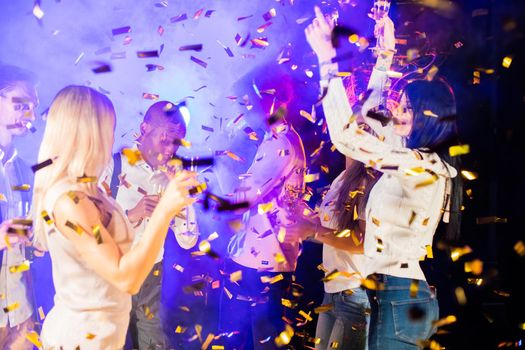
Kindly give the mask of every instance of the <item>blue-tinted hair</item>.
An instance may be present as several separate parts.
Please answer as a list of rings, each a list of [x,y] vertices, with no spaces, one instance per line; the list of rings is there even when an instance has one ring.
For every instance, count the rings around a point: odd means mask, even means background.
[[[460,143],[458,133],[455,98],[452,90],[448,84],[440,80],[429,81],[425,80],[417,80],[408,84],[403,91],[406,95],[407,101],[413,112],[413,119],[412,130],[407,140],[407,148],[418,149],[424,152],[437,153],[441,160],[455,168],[460,173],[462,160],[458,157],[451,157],[449,153],[449,147]],[[460,238],[461,224],[461,214],[463,198],[463,181],[459,174],[452,181],[450,212],[450,217],[448,225],[440,225],[436,232],[439,237],[451,241],[456,241]]]

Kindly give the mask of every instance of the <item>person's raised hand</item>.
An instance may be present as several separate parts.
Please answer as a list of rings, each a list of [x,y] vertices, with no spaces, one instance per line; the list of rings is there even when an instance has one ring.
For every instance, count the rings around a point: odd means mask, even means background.
[[[305,34],[307,41],[316,54],[320,62],[328,61],[336,56],[336,51],[333,46],[331,38],[334,25],[333,20],[326,18],[324,14],[321,12],[320,8],[316,6],[314,9],[316,15],[311,24],[306,27]]]

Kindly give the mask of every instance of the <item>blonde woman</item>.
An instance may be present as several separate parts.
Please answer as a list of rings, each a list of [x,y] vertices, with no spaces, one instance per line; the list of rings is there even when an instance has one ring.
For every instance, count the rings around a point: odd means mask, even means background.
[[[54,307],[45,318],[41,338],[45,349],[121,349],[124,344],[131,305],[131,294],[136,293],[152,268],[168,231],[169,221],[186,206],[194,202],[188,195],[188,188],[197,185],[194,175],[183,171],[172,178],[150,219],[147,227],[139,242],[131,249],[132,231],[123,212],[113,199],[97,187],[97,179],[109,162],[114,141],[115,113],[111,101],[105,96],[90,88],[81,86],[68,86],[59,92],[50,107],[45,131],[39,154],[39,163],[51,159],[53,163],[36,172],[34,198],[35,244],[49,251],[52,262],[53,279],[56,291]]]

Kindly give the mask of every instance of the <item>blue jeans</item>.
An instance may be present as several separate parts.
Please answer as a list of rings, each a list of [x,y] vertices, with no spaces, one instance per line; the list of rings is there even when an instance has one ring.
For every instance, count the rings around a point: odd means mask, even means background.
[[[438,319],[439,315],[438,303],[435,294],[430,288],[426,281],[403,278],[380,274],[368,276],[385,285],[383,290],[367,290],[372,310],[369,339],[369,350],[410,350],[421,349],[417,342],[428,340],[435,331],[432,322]],[[412,297],[410,293],[410,286],[413,281],[417,281],[417,292]]]
[[[370,308],[368,298],[365,291],[359,287],[351,290],[353,293],[344,292],[332,293],[325,293],[323,301],[323,305],[332,304],[333,308],[328,311],[320,313],[317,325],[316,334],[316,338],[321,338],[320,343],[316,345],[316,350],[336,349],[344,349],[361,350],[366,349],[367,332],[369,320]],[[337,347],[333,342],[337,342]]]

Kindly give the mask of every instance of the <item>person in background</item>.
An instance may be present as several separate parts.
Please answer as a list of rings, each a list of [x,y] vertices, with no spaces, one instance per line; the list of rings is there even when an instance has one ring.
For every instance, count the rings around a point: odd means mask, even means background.
[[[225,332],[239,331],[231,337],[227,347],[247,349],[271,349],[276,348],[275,338],[285,329],[283,300],[291,284],[292,275],[295,270],[300,248],[298,238],[284,233],[304,193],[304,175],[306,164],[304,148],[300,137],[286,119],[287,106],[291,105],[294,98],[291,78],[277,69],[274,74],[268,73],[274,69],[261,69],[241,79],[245,83],[243,93],[247,94],[248,118],[256,119],[253,124],[265,129],[264,138],[258,147],[257,152],[251,165],[236,191],[238,202],[247,201],[250,207],[243,215],[244,226],[241,232],[234,235],[230,241],[229,248],[230,258],[226,260],[225,269],[226,276],[221,306],[221,330]]]
[[[462,192],[461,179],[457,175],[459,160],[449,154],[449,147],[458,144],[457,126],[455,119],[456,109],[454,96],[449,86],[441,80],[420,80],[409,83],[402,92],[397,109],[392,111],[393,117],[384,127],[384,133],[394,132],[404,139],[402,145],[393,144],[379,129],[378,136],[372,135],[361,129],[347,99],[341,80],[336,77],[338,65],[332,61],[336,56],[336,51],[329,38],[333,28],[317,7],[316,17],[306,30],[306,38],[319,59],[321,85],[327,88],[327,93],[322,102],[332,142],[340,152],[375,169],[383,174],[370,193],[366,210],[366,231],[364,243],[364,254],[369,258],[366,263],[368,272],[368,294],[372,309],[369,342],[369,349],[419,349],[434,332],[433,321],[438,319],[438,305],[434,290],[427,283],[419,262],[432,246],[433,237],[442,220],[446,223],[446,235],[458,235],[461,212]],[[374,18],[378,21],[377,28],[383,39],[379,41],[378,60],[373,70],[371,79],[388,82],[387,72],[390,68],[395,50],[394,25],[388,16]],[[379,106],[381,92],[376,90],[369,98]]]
[[[135,245],[139,242],[152,214],[159,202],[161,193],[170,180],[165,171],[167,164],[173,157],[186,133],[186,125],[180,110],[173,103],[166,101],[159,101],[149,107],[140,126],[140,135],[132,152],[140,152],[140,159],[132,164],[120,153],[116,153],[102,177],[103,186],[110,189],[111,194],[124,210],[133,228]],[[163,329],[164,311],[161,304],[163,273],[163,264],[164,248],[162,248],[156,257],[155,264],[139,292],[133,296],[127,347],[140,350],[168,348],[168,339]],[[170,227],[183,251],[177,252],[182,255],[197,244],[198,236],[193,233],[198,232],[195,211],[189,205],[178,217],[173,217]]]
[[[121,207],[105,192],[99,188],[99,179],[110,160],[114,141],[115,113],[112,103],[106,96],[89,87],[81,86],[68,86],[61,90],[54,99],[50,107],[38,159],[39,164],[48,163],[36,172],[33,202],[34,244],[48,249],[51,257],[54,283],[56,291],[54,308],[46,315],[41,334],[41,338],[44,348],[115,350],[124,346],[131,308],[131,295],[137,294],[150,273],[164,242],[171,220],[196,199],[189,197],[189,188],[199,185],[193,173],[181,172],[172,176],[155,208],[141,237],[132,247],[134,232]]]
[[[1,228],[0,259],[2,263],[0,273],[0,349],[32,349],[32,344],[26,339],[26,335],[33,330],[34,322],[32,316],[34,307],[32,302],[33,298],[30,271],[23,268],[24,264],[28,264],[27,258],[25,239],[18,238],[7,232],[10,227],[20,229],[27,235],[29,231],[28,227],[13,226],[13,220],[20,219],[26,219],[30,208],[33,179],[31,168],[20,158],[13,142],[15,138],[26,135],[35,119],[35,109],[38,104],[38,99],[32,74],[18,67],[5,65],[0,65],[0,218]]]

